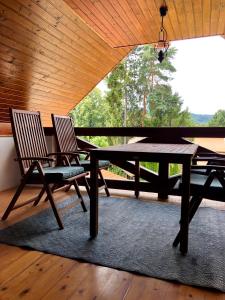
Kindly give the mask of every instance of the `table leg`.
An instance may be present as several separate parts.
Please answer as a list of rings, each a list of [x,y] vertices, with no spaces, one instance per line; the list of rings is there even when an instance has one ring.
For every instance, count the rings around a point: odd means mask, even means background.
[[[189,220],[189,210],[190,190],[190,175],[191,163],[190,161],[183,164],[182,177],[182,190],[181,207],[180,236],[180,250],[182,254],[186,254],[188,250],[188,240]]]
[[[169,184],[168,180],[169,170],[169,163],[167,162],[160,162],[159,165],[159,175],[158,173],[159,179],[159,184],[162,188],[158,194],[158,198],[161,199],[168,199],[168,190]]]
[[[95,156],[91,151],[90,156],[90,165],[91,169],[90,176],[90,234],[91,238],[95,238],[97,236],[98,232],[98,161]]]

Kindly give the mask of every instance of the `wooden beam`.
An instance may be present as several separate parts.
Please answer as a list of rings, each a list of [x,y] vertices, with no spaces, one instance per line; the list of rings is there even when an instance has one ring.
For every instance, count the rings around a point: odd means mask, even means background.
[[[100,127],[92,128],[87,128],[75,127],[76,135],[79,136],[118,136],[141,137],[152,137],[157,138],[161,140],[161,142],[179,138],[186,137],[184,138],[200,137],[225,138],[225,127],[162,127],[158,128],[154,127],[129,127],[125,128],[119,127],[114,127],[98,128]],[[45,131],[47,135],[52,135],[53,131],[52,127],[46,127]]]

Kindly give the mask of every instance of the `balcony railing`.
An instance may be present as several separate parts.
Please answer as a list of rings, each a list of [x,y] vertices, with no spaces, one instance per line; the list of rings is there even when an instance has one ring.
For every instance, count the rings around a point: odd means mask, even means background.
[[[158,128],[146,127],[142,128],[132,127],[122,128],[124,127],[110,128],[86,128],[76,127],[75,129],[77,137],[94,136],[104,136],[137,137],[142,137],[141,142],[176,143],[191,143],[191,139],[198,137],[199,138],[225,138],[225,127],[164,127]],[[159,190],[159,184],[157,174],[143,167],[140,167],[140,178],[144,180],[139,183],[139,191],[158,192]],[[109,188],[125,190],[135,190],[135,182],[131,180],[105,179]],[[115,165],[132,174],[135,174],[135,167],[134,163],[126,161],[122,162],[120,161],[112,160],[111,162]],[[82,139],[78,139],[78,144],[81,149],[86,148],[96,148],[96,146]],[[200,146],[198,149],[198,154],[205,152],[213,152],[213,151]],[[53,129],[49,127],[44,129],[47,136],[53,135]],[[172,187],[177,179],[175,175],[170,178],[170,186]]]

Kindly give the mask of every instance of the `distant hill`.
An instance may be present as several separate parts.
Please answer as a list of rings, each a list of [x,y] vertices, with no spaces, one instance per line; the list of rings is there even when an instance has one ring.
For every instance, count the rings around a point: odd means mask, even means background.
[[[213,115],[201,114],[197,114],[191,113],[193,120],[197,123],[201,124],[205,124],[207,123],[212,119]]]

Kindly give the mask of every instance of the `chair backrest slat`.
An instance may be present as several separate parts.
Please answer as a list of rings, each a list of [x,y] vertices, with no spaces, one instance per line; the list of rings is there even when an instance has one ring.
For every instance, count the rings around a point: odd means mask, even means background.
[[[72,119],[68,116],[61,116],[52,114],[52,119],[53,125],[55,132],[57,146],[60,152],[69,152],[77,150],[78,146],[73,124]]]
[[[22,110],[10,109],[10,113],[13,135],[14,139],[16,148],[17,156],[18,158],[25,157],[40,157],[47,156],[48,152],[46,141],[43,128],[41,122],[40,112],[33,112]],[[31,160],[25,161],[20,161],[19,159],[20,168],[23,175],[31,164]],[[42,163],[46,165],[46,161]]]

